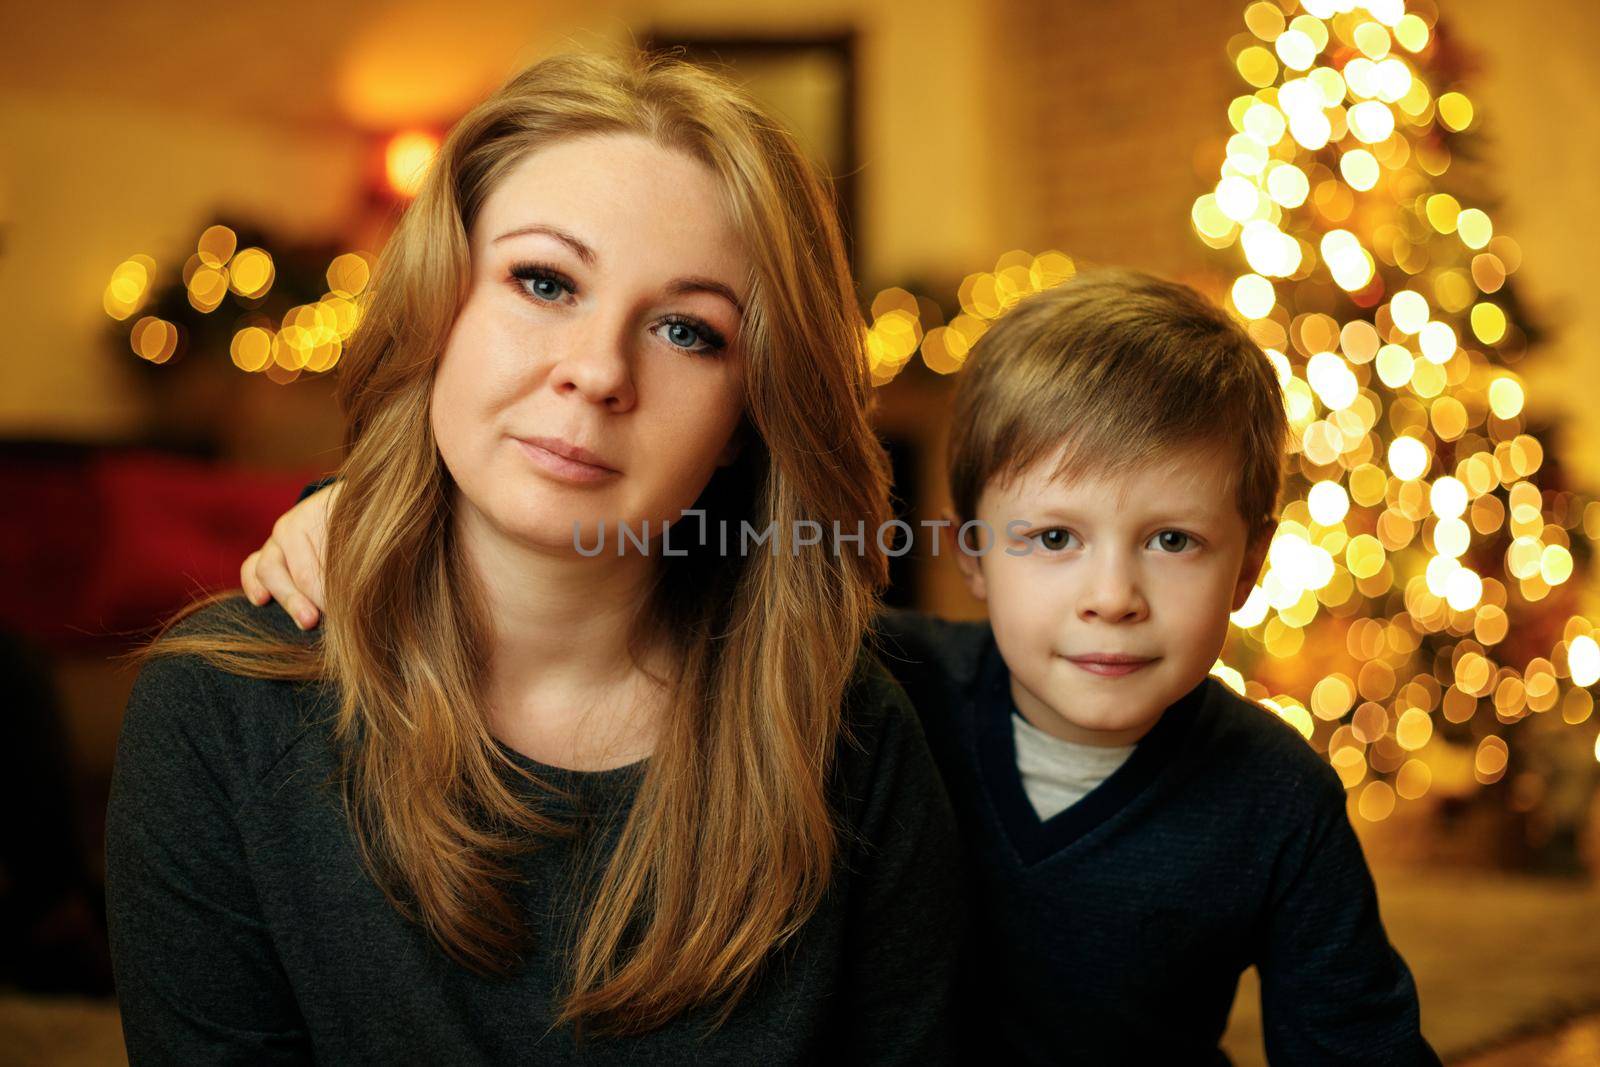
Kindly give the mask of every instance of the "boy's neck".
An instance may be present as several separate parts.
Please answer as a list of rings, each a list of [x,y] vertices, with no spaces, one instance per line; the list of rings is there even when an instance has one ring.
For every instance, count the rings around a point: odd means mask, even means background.
[[[1157,724],[1165,712],[1164,708],[1154,712],[1135,727],[1119,730],[1095,730],[1073,723],[1025,687],[1013,673],[1009,680],[1011,696],[1016,708],[1027,722],[1043,732],[1062,740],[1093,747],[1119,747],[1135,744]]]

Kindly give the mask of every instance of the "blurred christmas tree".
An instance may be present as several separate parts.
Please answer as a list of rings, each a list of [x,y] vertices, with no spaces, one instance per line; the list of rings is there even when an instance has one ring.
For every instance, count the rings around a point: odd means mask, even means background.
[[[1260,583],[1239,613],[1220,675],[1285,716],[1329,755],[1367,820],[1383,820],[1400,801],[1432,796],[1574,821],[1551,810],[1569,802],[1573,777],[1592,783],[1596,767],[1592,688],[1600,678],[1600,650],[1577,589],[1600,528],[1600,505],[1567,491],[1546,449],[1544,428],[1530,424],[1516,365],[1539,339],[1515,293],[1520,250],[1486,212],[1485,167],[1469,158],[1480,120],[1459,84],[1463,65],[1428,3],[1284,1],[1250,3],[1229,53],[1248,90],[1232,101],[1220,181],[1192,207],[1194,230],[1237,271],[1227,299],[1279,370],[1291,422],[1291,464],[1282,523]],[[1545,827],[1558,850],[1573,827]]]
[[[245,221],[223,218],[204,228],[188,257],[161,270],[150,255],[134,255],[114,269],[102,299],[116,347],[131,351],[148,373],[146,385],[156,392],[149,406],[161,416],[149,433],[149,443],[204,453],[214,452],[217,425],[230,418],[230,404],[248,374],[283,386],[305,377],[319,377],[332,371],[360,317],[362,296],[370,277],[371,255],[341,251],[335,242],[292,242]]]

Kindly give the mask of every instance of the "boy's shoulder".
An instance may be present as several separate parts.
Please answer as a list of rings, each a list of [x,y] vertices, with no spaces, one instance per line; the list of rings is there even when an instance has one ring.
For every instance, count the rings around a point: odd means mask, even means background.
[[[1269,708],[1242,695],[1214,676],[1205,680],[1205,722],[1203,727],[1204,771],[1233,783],[1235,788],[1253,790],[1285,798],[1293,796],[1297,805],[1316,802],[1343,806],[1345,791],[1338,774],[1297,728]]]

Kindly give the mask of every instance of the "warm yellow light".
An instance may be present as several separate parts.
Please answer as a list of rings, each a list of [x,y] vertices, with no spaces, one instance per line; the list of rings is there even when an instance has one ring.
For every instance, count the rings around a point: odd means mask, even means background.
[[[1585,688],[1600,682],[1600,646],[1592,636],[1580,635],[1568,643],[1568,668],[1574,685]]]
[[[1349,499],[1345,488],[1336,481],[1324,480],[1318,482],[1311,487],[1307,495],[1307,505],[1313,520],[1323,526],[1331,526],[1343,520],[1349,509]]]
[[[1419,708],[1411,707],[1402,712],[1395,726],[1395,740],[1403,748],[1409,751],[1414,751],[1424,746],[1433,734],[1433,724],[1427,712]]]
[[[1415,14],[1406,14],[1394,24],[1394,37],[1404,48],[1413,53],[1420,52],[1429,43],[1430,31],[1427,23]]]
[[[1434,547],[1441,557],[1447,557],[1451,559],[1460,559],[1470,546],[1471,531],[1467,524],[1458,518],[1446,518],[1437,523],[1434,532]]]
[[[336,257],[332,260],[326,273],[326,278],[330,291],[350,297],[358,295],[364,290],[370,279],[370,265],[367,258],[358,253],[345,253]]]
[[[1399,389],[1411,381],[1415,367],[1415,359],[1410,351],[1400,345],[1388,344],[1380,348],[1375,361],[1375,368],[1382,383],[1391,389]]]
[[[440,144],[438,136],[424,131],[409,131],[397,134],[389,140],[385,150],[386,177],[391,189],[401,197],[413,197],[418,192]]]
[[[1471,125],[1474,113],[1473,105],[1467,97],[1458,92],[1448,92],[1439,97],[1437,104],[1441,121],[1449,129],[1459,132]]]
[[[1435,515],[1443,519],[1456,519],[1465,513],[1469,500],[1469,492],[1464,483],[1452,476],[1443,476],[1435,481],[1430,489],[1430,505]]]
[[[1370,282],[1374,271],[1374,265],[1371,255],[1362,246],[1354,234],[1347,230],[1335,229],[1325,234],[1320,243],[1322,257],[1336,283],[1345,290],[1354,292],[1363,288]]]
[[[1423,326],[1419,332],[1419,346],[1425,359],[1436,365],[1443,365],[1453,357],[1457,349],[1457,340],[1453,328],[1446,323],[1439,321],[1430,321]]]
[[[1380,101],[1368,100],[1353,105],[1348,111],[1348,121],[1351,132],[1359,140],[1368,144],[1376,144],[1385,140],[1394,132],[1394,116],[1389,107]]]
[[[1395,103],[1406,109],[1414,87],[1414,80],[1410,70],[1402,59],[1391,57],[1380,61],[1376,66],[1374,79],[1377,84],[1377,97],[1387,103]]]
[[[1287,130],[1287,121],[1282,112],[1268,103],[1259,102],[1250,106],[1244,115],[1243,124],[1245,133],[1261,145],[1269,148],[1280,142]]]
[[[1457,231],[1463,243],[1474,250],[1485,248],[1493,236],[1492,223],[1488,215],[1480,209],[1470,208],[1460,212],[1457,218]]]
[[[1312,40],[1304,33],[1297,29],[1289,29],[1279,35],[1274,42],[1274,49],[1279,59],[1289,68],[1299,71],[1309,70],[1315,61],[1318,49]]]
[[[1333,352],[1323,352],[1313,355],[1307,362],[1306,379],[1326,407],[1331,410],[1339,410],[1349,407],[1359,393],[1359,384],[1343,359]]]
[[[1375,22],[1365,22],[1356,27],[1353,36],[1355,44],[1369,59],[1376,60],[1382,59],[1388,54],[1391,44],[1391,38],[1386,28]]]
[[[1496,344],[1504,338],[1507,327],[1506,315],[1499,306],[1491,302],[1480,302],[1471,307],[1470,320],[1474,335],[1485,344]]]
[[[1302,170],[1290,163],[1284,163],[1275,167],[1269,167],[1266,179],[1267,192],[1270,198],[1281,207],[1293,209],[1302,205],[1309,194],[1309,180]]]
[[[1427,300],[1421,294],[1411,290],[1402,290],[1394,295],[1390,303],[1390,315],[1396,327],[1409,335],[1420,332],[1429,319],[1430,311]]]
[[[203,232],[197,244],[199,257],[207,267],[220,268],[232,257],[237,246],[237,237],[234,231],[225,225],[218,224],[209,227]]]
[[[229,348],[232,360],[240,369],[249,372],[257,372],[263,370],[271,360],[273,335],[263,328],[252,326],[240,330],[235,335]]]
[[[1539,573],[1544,582],[1551,586],[1562,584],[1571,577],[1573,569],[1573,558],[1567,547],[1557,544],[1545,545],[1540,561]]]
[[[1482,578],[1469,568],[1461,567],[1451,574],[1446,583],[1445,599],[1452,609],[1459,612],[1467,612],[1473,610],[1481,601],[1484,588]]]
[[[1352,575],[1359,579],[1369,578],[1381,571],[1384,565],[1386,556],[1382,545],[1373,535],[1361,534],[1352,538],[1345,551],[1346,565]]]
[[[250,247],[237,252],[230,263],[229,284],[235,293],[248,299],[254,299],[265,295],[270,288],[275,277],[275,268],[270,254],[261,248]]]
[[[1267,42],[1273,41],[1285,29],[1285,18],[1281,8],[1267,0],[1261,0],[1248,6],[1244,15],[1245,23],[1254,35]]]
[[[1236,60],[1236,65],[1241,77],[1248,83],[1257,88],[1264,88],[1273,84],[1278,75],[1278,63],[1272,52],[1258,45],[1243,49]]]
[[[1340,161],[1341,172],[1347,182],[1354,188],[1361,191],[1368,191],[1376,185],[1380,172],[1379,164],[1371,152],[1364,149],[1356,149],[1344,154]]]
[[[1448,234],[1455,232],[1461,208],[1456,198],[1448,194],[1435,194],[1428,197],[1425,206],[1425,212],[1430,223],[1439,233]]]
[[[1255,183],[1242,176],[1232,175],[1220,180],[1215,191],[1216,204],[1224,215],[1235,222],[1242,223],[1252,218],[1259,204],[1259,193]]]
[[[1299,243],[1292,237],[1279,231],[1275,225],[1265,220],[1254,220],[1245,224],[1241,233],[1240,244],[1250,267],[1260,274],[1271,277],[1286,277],[1294,273],[1301,265],[1302,253]]]
[[[1427,448],[1421,441],[1413,437],[1405,436],[1396,438],[1389,446],[1387,459],[1389,467],[1396,477],[1406,480],[1418,479],[1423,476],[1430,465],[1431,457]]]
[[[1509,377],[1500,377],[1491,383],[1488,392],[1490,408],[1495,416],[1503,420],[1515,418],[1522,411],[1524,404],[1524,392],[1522,386],[1516,379]]]
[[[148,296],[156,265],[151,257],[140,254],[129,258],[115,269],[103,295],[103,309],[114,319],[123,320],[129,317],[142,306]]]
[[[1270,313],[1277,300],[1271,281],[1257,274],[1247,274],[1239,277],[1232,286],[1231,293],[1232,301],[1236,309],[1247,319],[1260,319]]]

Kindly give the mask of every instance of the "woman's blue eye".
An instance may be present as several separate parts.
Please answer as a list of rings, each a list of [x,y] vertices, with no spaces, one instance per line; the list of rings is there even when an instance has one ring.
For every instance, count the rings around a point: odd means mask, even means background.
[[[1169,530],[1157,534],[1150,542],[1166,552],[1179,553],[1186,549],[1192,542],[1190,535],[1179,531]]]
[[[550,278],[541,277],[532,279],[529,289],[535,295],[547,300],[557,300],[563,295],[563,289],[555,280]]]
[[[727,343],[721,335],[710,327],[687,319],[673,318],[661,323],[657,328],[668,344],[691,353],[713,355],[723,350]]]
[[[555,304],[576,291],[571,281],[558,272],[532,264],[518,264],[510,270],[518,287],[535,301]]]
[[[1062,528],[1050,528],[1033,535],[1033,539],[1049,552],[1057,552],[1062,551],[1071,546],[1076,539],[1074,534],[1069,530]]]

